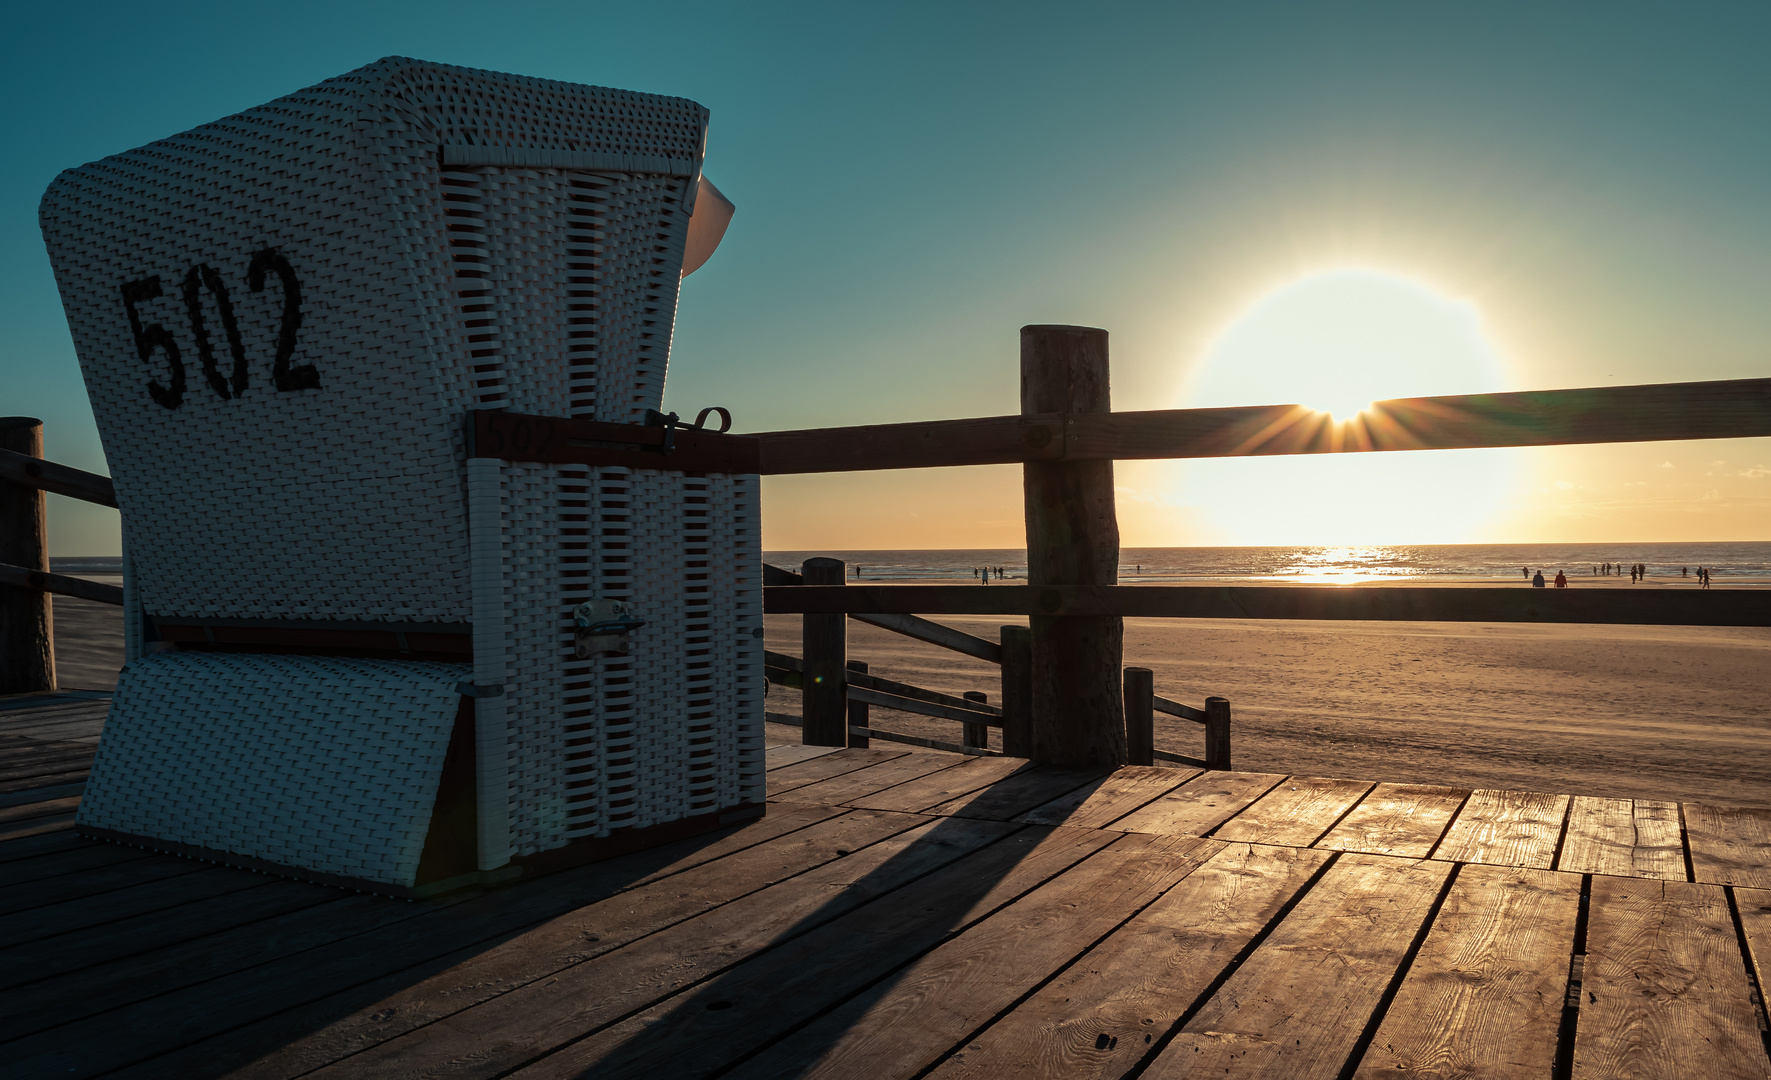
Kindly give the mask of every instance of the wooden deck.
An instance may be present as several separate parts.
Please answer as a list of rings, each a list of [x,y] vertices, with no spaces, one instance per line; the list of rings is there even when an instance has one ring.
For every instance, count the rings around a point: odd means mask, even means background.
[[[1109,775],[924,751],[771,747],[770,815],[745,826],[505,888],[411,904],[82,840],[70,819],[105,703],[62,699],[28,709],[0,703],[0,1055],[4,1076],[734,1077],[1767,1077],[1771,1069],[1759,983],[1771,944],[1771,811],[1249,773],[1130,767]]]

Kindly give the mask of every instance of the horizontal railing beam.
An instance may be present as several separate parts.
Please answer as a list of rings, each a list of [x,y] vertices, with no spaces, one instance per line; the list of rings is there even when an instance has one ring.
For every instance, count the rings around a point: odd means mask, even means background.
[[[34,570],[0,562],[0,586],[10,586],[75,597],[119,606],[124,603],[122,588],[71,576]]]
[[[117,504],[113,483],[110,478],[59,464],[0,447],[0,480],[114,508]]]
[[[1771,379],[1745,379],[1387,400],[1344,423],[1302,405],[994,417],[760,433],[762,474],[823,473],[1060,460],[1196,458],[1665,441],[1771,436]]]
[[[849,585],[845,586],[764,587],[764,611],[773,614],[839,613],[859,611],[1008,616],[1049,615],[1112,615],[1126,617],[1483,622],[1589,623],[1655,625],[1771,626],[1771,590],[1719,589],[1598,588],[1319,586],[1108,586]]]

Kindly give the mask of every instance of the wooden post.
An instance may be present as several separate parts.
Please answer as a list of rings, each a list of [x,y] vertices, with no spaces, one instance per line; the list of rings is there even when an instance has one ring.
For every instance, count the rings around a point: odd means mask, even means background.
[[[1133,765],[1154,765],[1153,728],[1154,710],[1153,671],[1147,668],[1129,667],[1124,669],[1123,684],[1124,708],[1127,749],[1127,763]]]
[[[1127,760],[1121,693],[1123,621],[1116,616],[1032,616],[1033,662],[1032,728],[1034,760],[1072,766],[1119,766]],[[1116,585],[1119,547],[1111,460],[1029,462],[1023,466],[1029,580],[1032,585]],[[1083,327],[1034,325],[1021,328],[1022,414],[1109,413],[1108,334],[1103,330]],[[1066,438],[1064,432],[1050,432],[1045,443]]]
[[[847,746],[866,749],[871,745],[869,736],[853,734],[852,728],[870,728],[870,708],[866,702],[849,699],[847,703],[847,724],[851,730],[847,734]],[[868,662],[857,660],[847,660],[846,665],[847,670],[865,674],[869,669]]]
[[[978,723],[962,722],[962,744],[967,747],[988,748],[989,742],[989,725]],[[988,703],[988,694],[977,691],[967,691],[963,693],[964,700]]]
[[[1208,697],[1205,702],[1206,722],[1206,749],[1205,758],[1208,769],[1231,771],[1231,718],[1230,701],[1221,697]]]
[[[1031,712],[1032,686],[1032,634],[1027,627],[1009,625],[1000,627],[1002,686],[1000,701],[1003,712],[1002,753],[1008,756],[1026,758],[1032,757]]]
[[[40,692],[56,689],[51,598],[49,593],[28,587],[0,585],[0,694]],[[0,481],[0,562],[46,573],[49,569],[46,529],[46,499],[41,489]],[[41,420],[28,417],[0,417],[0,447],[40,459],[43,455]]]
[[[803,717],[802,742],[807,745],[847,746],[846,616],[842,614],[802,615],[803,675]],[[822,557],[806,560],[802,568],[804,585],[846,585],[846,569],[843,561]]]

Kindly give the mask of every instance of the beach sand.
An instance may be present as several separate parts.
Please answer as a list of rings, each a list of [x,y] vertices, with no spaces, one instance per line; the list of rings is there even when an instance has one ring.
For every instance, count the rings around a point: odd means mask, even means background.
[[[1754,806],[1771,805],[1771,628],[1661,627],[1582,625],[1126,619],[1125,663],[1154,669],[1157,694],[1197,706],[1210,694],[1229,698],[1233,712],[1233,764],[1238,770]],[[1000,699],[1000,672],[995,666],[850,620],[848,653],[878,675],[949,693],[978,690]],[[958,742],[958,723],[875,709],[871,723],[882,729]],[[1156,747],[1194,757],[1203,755],[1203,728],[1158,713]],[[765,629],[770,649],[800,655],[798,616],[768,616]],[[948,615],[941,621],[994,640],[1005,619]],[[773,686],[767,699],[770,712],[798,714],[798,692]]]
[[[1153,668],[1158,694],[1197,706],[1214,693],[1233,702],[1233,763],[1239,770],[1757,806],[1771,804],[1771,628],[1127,619],[1125,663]],[[997,667],[850,620],[849,653],[879,675],[954,694],[980,689],[999,701],[1000,677]],[[59,682],[66,688],[110,689],[123,656],[120,609],[61,596],[55,602]],[[872,723],[882,729],[958,742],[958,723],[875,709]],[[1203,753],[1202,727],[1158,714],[1156,745],[1195,758]],[[767,616],[767,647],[798,656],[801,652],[798,616]],[[949,616],[941,620],[993,640],[1006,618]],[[799,714],[799,692],[772,686],[766,703],[769,712]]]

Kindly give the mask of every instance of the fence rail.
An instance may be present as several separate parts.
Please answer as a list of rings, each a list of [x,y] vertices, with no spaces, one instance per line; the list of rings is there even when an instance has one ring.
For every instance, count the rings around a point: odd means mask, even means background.
[[[1121,412],[1030,412],[1021,415],[757,433],[762,474],[816,473],[1032,462],[1190,458],[1535,446],[1771,436],[1771,379],[1744,379],[1386,400],[1346,423],[1301,405]]]
[[[1743,626],[1771,626],[1771,591],[1744,589],[1669,591],[1622,588],[1533,589],[1522,583],[1514,587],[1296,586],[1199,586],[879,585],[764,587],[764,611],[776,614],[831,614],[854,612],[1043,616],[1088,615],[1161,618],[1512,622]]]
[[[825,671],[837,666],[843,670],[842,696],[848,710],[846,724],[816,716],[800,725],[829,737],[837,726],[846,732],[848,746],[865,746],[870,738],[987,753],[989,727],[1003,730],[1003,745],[1025,756],[1027,741],[1025,708],[1008,707],[1007,702],[1027,700],[1031,672],[1023,665],[1004,663],[1007,642],[1021,627],[1002,627],[1005,643],[995,643],[913,615],[817,610],[810,614],[827,616],[843,614],[865,623],[891,629],[919,640],[1001,664],[1004,707],[990,706],[983,692],[968,692],[961,698],[870,675],[864,662],[846,659],[846,642],[827,633],[807,633],[806,651],[837,646],[843,655],[825,658]],[[1230,702],[1220,697],[1208,698],[1203,710],[1155,694],[1149,669],[1127,668],[1123,692],[1129,763],[1148,765],[1160,760],[1226,770],[1230,768]],[[869,705],[962,723],[962,743],[952,744],[884,731],[867,723]],[[1206,725],[1206,754],[1201,760],[1154,748],[1154,714],[1158,712]],[[804,576],[764,563],[765,598],[808,592],[844,594],[875,588],[840,585],[804,585]],[[765,649],[765,675],[773,684],[805,691],[805,660]],[[806,694],[801,700],[807,714],[835,707],[831,702]],[[828,565],[838,560],[820,560],[824,577],[843,572]],[[986,590],[959,586],[968,597]],[[779,606],[794,610],[791,600],[782,600]],[[765,611],[777,611],[765,599]]]

